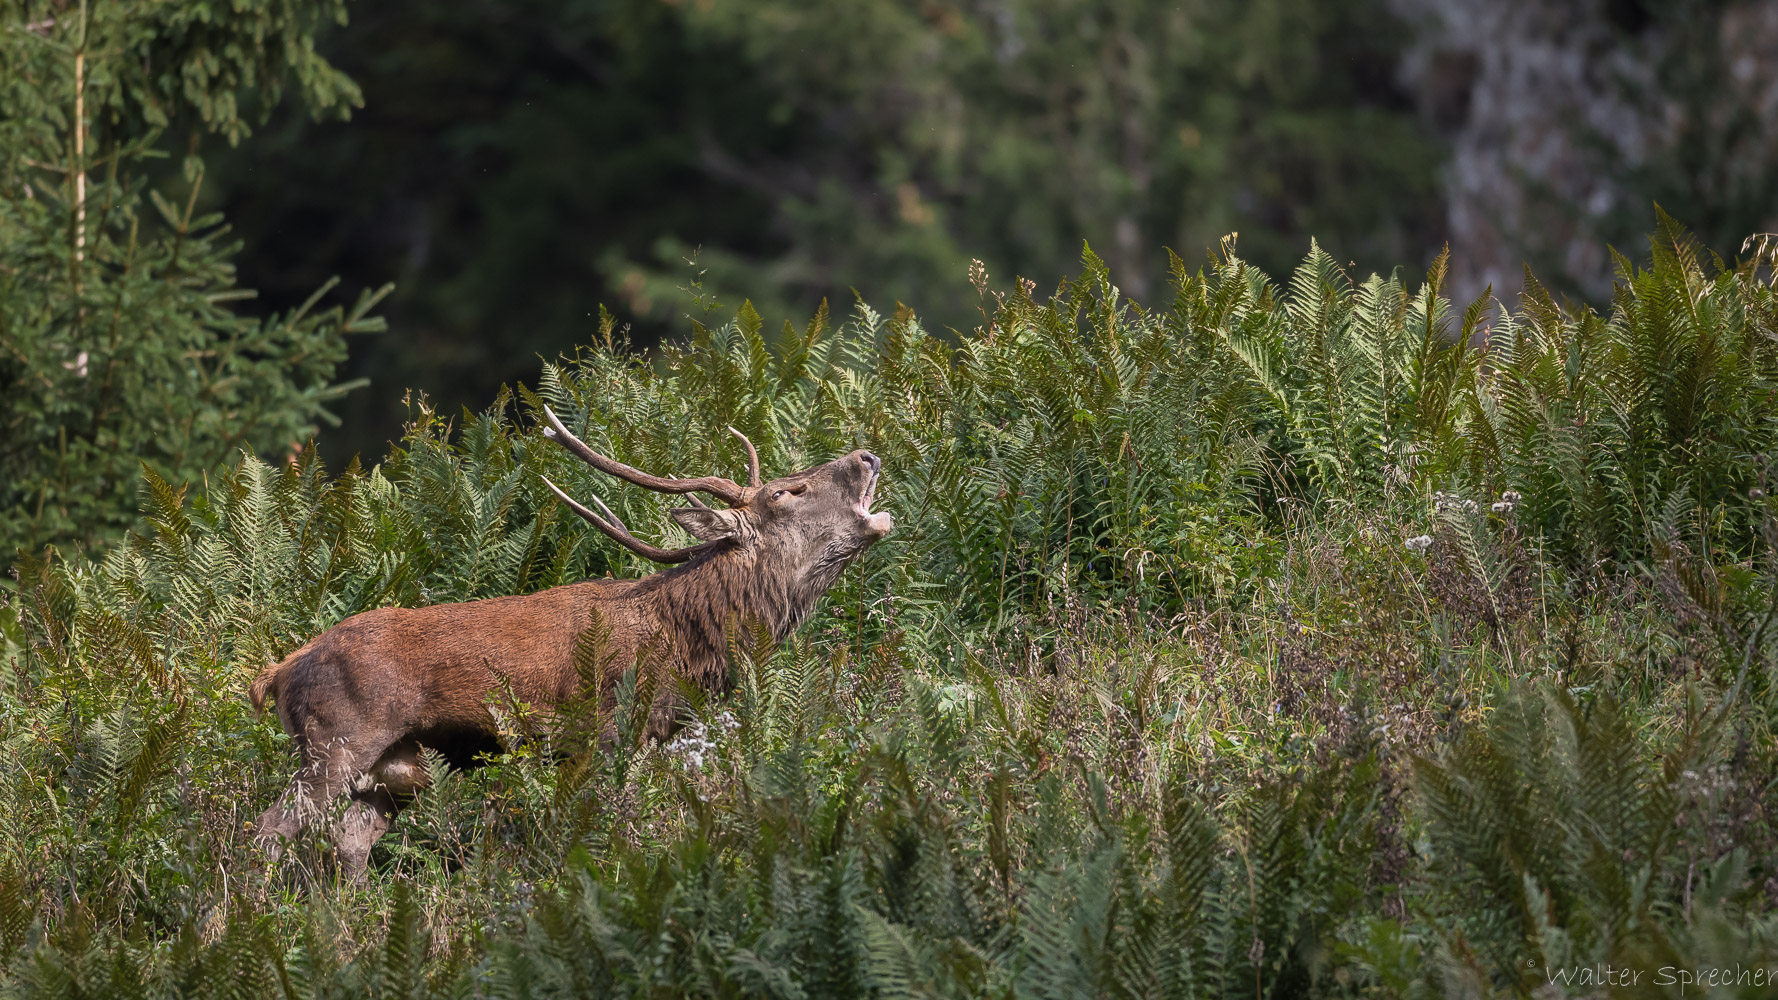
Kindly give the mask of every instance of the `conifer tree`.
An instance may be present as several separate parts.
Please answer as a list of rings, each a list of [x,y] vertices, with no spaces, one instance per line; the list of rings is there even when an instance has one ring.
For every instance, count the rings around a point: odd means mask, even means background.
[[[135,518],[142,462],[173,483],[200,478],[239,450],[274,451],[303,441],[328,414],[323,405],[353,387],[332,381],[345,352],[343,334],[378,329],[367,313],[379,295],[362,296],[352,309],[318,308],[330,285],[299,309],[263,320],[235,311],[253,292],[235,287],[232,257],[237,247],[219,216],[199,211],[204,164],[189,156],[178,173],[155,169],[169,125],[187,123],[239,143],[293,85],[313,112],[343,114],[361,101],[355,85],[314,51],[313,36],[324,20],[344,21],[344,0],[243,0],[224,5],[190,2],[31,2],[7,2],[0,23],[0,546],[90,545],[123,531]]]

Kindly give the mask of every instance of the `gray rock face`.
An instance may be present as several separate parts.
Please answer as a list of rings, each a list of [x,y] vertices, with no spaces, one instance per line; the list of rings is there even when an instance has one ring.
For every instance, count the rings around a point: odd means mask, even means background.
[[[1769,179],[1778,172],[1778,13],[1776,0],[1759,0],[1694,11],[1692,22],[1625,0],[1390,0],[1394,10],[1414,27],[1414,42],[1404,59],[1402,73],[1427,115],[1453,143],[1445,180],[1448,225],[1453,256],[1449,293],[1466,302],[1491,287],[1506,300],[1522,288],[1522,263],[1528,262],[1546,283],[1598,301],[1609,295],[1613,268],[1604,244],[1609,240],[1634,259],[1643,247],[1621,242],[1649,229],[1656,199],[1723,253],[1735,251],[1742,235],[1778,227],[1778,190]]]

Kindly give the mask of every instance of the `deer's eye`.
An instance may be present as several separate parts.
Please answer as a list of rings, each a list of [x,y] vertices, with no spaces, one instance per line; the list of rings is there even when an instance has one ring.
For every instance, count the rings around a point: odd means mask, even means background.
[[[772,497],[774,501],[778,500],[786,495],[798,496],[804,493],[807,489],[806,485],[787,489],[782,489],[775,491]]]

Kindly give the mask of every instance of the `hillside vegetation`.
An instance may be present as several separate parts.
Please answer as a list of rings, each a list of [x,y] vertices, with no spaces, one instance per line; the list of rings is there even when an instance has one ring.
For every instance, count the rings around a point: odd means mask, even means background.
[[[983,326],[956,337],[865,305],[771,332],[754,310],[699,301],[690,337],[651,363],[627,353],[608,319],[601,340],[477,413],[449,419],[414,396],[408,433],[380,464],[328,478],[312,448],[277,468],[244,456],[225,478],[171,484],[145,466],[138,530],[97,558],[25,556],[0,613],[0,997],[860,996],[1207,997],[1603,995],[1580,967],[1636,967],[1650,996],[1656,970],[1778,966],[1778,841],[1773,814],[1778,512],[1769,460],[1778,441],[1778,298],[1759,260],[1727,269],[1665,218],[1605,313],[1560,305],[1536,287],[1510,310],[1442,298],[1443,259],[1422,279],[1352,275],[1317,247],[1282,284],[1241,262],[1232,239],[1204,266],[1173,260],[1171,288],[1147,306],[1126,300],[1098,258],[1050,294],[974,271]],[[656,473],[733,473],[745,460],[725,426],[743,429],[779,474],[863,446],[881,455],[896,532],[850,569],[795,640],[776,652],[734,635],[731,697],[702,701],[667,745],[638,738],[655,677],[629,673],[618,691],[615,747],[592,742],[599,720],[548,721],[509,699],[495,704],[510,750],[470,773],[444,769],[376,850],[367,884],[341,885],[319,837],[266,868],[247,827],[289,775],[289,742],[243,695],[255,671],[346,616],[371,607],[459,601],[650,569],[556,504],[539,476],[602,495],[640,535],[675,538],[662,496],[601,482],[537,430],[544,402],[596,448]]]

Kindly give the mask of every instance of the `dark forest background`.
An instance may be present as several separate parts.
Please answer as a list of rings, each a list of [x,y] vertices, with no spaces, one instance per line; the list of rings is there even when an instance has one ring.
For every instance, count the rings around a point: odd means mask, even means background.
[[[320,51],[363,89],[351,121],[315,121],[293,97],[249,141],[233,146],[196,124],[168,140],[202,152],[209,169],[203,195],[241,238],[240,277],[267,313],[296,305],[334,274],[350,293],[395,281],[387,335],[355,339],[345,377],[372,381],[334,406],[343,421],[320,441],[331,465],[381,453],[407,413],[400,389],[423,388],[446,413],[486,405],[502,382],[534,378],[540,362],[588,341],[604,305],[643,349],[682,328],[695,251],[705,291],[730,309],[749,297],[772,324],[803,320],[824,297],[845,309],[855,292],[882,309],[906,301],[936,330],[980,322],[967,262],[980,257],[998,285],[1022,274],[1046,289],[1075,269],[1088,242],[1139,301],[1160,289],[1167,246],[1194,262],[1225,233],[1238,232],[1241,254],[1273,273],[1288,273],[1314,237],[1357,271],[1423,265],[1450,242],[1454,297],[1516,293],[1524,261],[1557,293],[1598,302],[1610,293],[1609,242],[1634,254],[1659,202],[1725,256],[1778,215],[1769,125],[1778,96],[1764,42],[1778,42],[1772,4],[1382,0],[1070,0],[529,0],[438,4],[397,0],[350,7],[350,24],[321,34]]]

